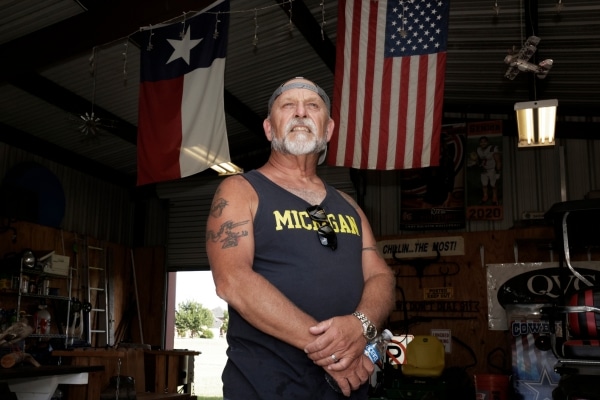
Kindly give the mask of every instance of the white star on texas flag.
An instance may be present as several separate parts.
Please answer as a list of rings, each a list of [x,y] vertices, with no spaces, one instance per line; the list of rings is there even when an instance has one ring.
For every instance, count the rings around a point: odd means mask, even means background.
[[[190,39],[190,26],[188,26],[185,35],[181,40],[171,39],[166,39],[169,43],[174,49],[173,53],[167,62],[167,64],[181,57],[189,66],[190,62],[190,53],[192,49],[200,43],[203,39]]]

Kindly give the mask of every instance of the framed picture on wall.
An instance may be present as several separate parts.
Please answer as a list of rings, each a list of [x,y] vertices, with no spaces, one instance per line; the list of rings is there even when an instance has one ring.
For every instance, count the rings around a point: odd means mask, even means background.
[[[467,128],[467,142],[466,181],[467,185],[466,202],[466,219],[471,220],[503,220],[503,178],[502,169],[503,165],[502,154],[502,120],[473,123],[468,123]]]

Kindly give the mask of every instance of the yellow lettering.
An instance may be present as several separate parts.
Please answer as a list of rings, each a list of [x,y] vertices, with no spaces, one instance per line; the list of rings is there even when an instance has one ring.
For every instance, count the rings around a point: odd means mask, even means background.
[[[294,227],[298,229],[301,228],[300,221],[299,217],[298,212],[297,210],[292,210],[291,212],[295,221]]]
[[[332,214],[328,214],[330,215],[327,215],[328,220],[332,227],[332,228],[335,232],[339,232],[339,227],[334,215]]]
[[[283,230],[284,225],[285,227],[286,225],[288,229],[292,229],[294,228],[293,223],[291,216],[290,210],[286,210],[283,215],[277,210],[276,209],[273,213],[275,218],[276,225],[275,229],[278,230]]]
[[[360,236],[360,232],[357,225],[356,221],[353,217],[349,216],[346,216],[350,225],[350,233]]]
[[[302,228],[309,230],[315,230],[319,228],[314,226],[317,224],[313,222],[306,211],[303,211],[298,214],[300,218],[300,221],[302,225]],[[310,224],[308,223],[306,222],[310,222]]]
[[[349,227],[343,215],[340,214],[338,215],[340,228],[339,232],[344,233],[349,233]]]
[[[321,224],[311,220],[309,215],[306,211],[290,210],[281,211],[276,209],[273,213],[275,221],[275,230],[280,231],[286,229],[295,229],[318,230]],[[326,216],[333,230],[338,233],[354,234],[355,235],[360,236],[360,232],[355,219],[351,216],[347,215],[338,214],[336,219],[336,214],[330,214]]]

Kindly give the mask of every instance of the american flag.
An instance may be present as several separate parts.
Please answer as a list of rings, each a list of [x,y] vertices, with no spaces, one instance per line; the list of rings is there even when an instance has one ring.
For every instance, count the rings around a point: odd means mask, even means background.
[[[338,16],[337,51],[332,116],[336,122],[337,130],[329,145],[328,164],[355,168],[384,170],[420,168],[439,165],[440,139],[446,58],[449,5],[449,0],[359,1],[339,0]]]

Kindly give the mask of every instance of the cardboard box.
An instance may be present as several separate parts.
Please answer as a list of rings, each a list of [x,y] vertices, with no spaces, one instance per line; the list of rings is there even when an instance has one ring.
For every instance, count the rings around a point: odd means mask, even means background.
[[[44,262],[43,272],[50,274],[64,276],[69,276],[70,257],[62,255],[59,255],[52,253]]]

